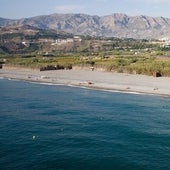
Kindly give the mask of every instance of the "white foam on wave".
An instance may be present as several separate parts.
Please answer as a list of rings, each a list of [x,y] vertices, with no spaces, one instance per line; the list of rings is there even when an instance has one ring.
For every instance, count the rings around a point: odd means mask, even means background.
[[[45,85],[52,86],[66,86],[75,88],[79,88],[91,90],[106,91],[106,92],[117,93],[127,94],[138,95],[150,95],[161,96],[158,94],[156,94],[144,92],[130,91],[123,90],[113,89],[108,89],[103,87],[91,86],[85,86],[77,84],[77,85],[66,83],[61,83],[45,82],[36,81],[24,80],[15,79],[0,77],[0,79],[14,80],[17,81],[17,80],[20,81],[24,81],[30,83]]]
[[[45,82],[31,81],[27,81],[30,83],[43,85],[52,86],[68,86],[66,84],[58,83],[53,83]]]

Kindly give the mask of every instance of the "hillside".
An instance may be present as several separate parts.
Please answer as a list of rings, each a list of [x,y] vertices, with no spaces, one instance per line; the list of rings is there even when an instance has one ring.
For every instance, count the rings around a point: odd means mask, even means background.
[[[0,54],[6,54],[25,53],[29,53],[37,51],[42,51],[47,49],[48,51],[48,44],[50,44],[56,41],[56,39],[62,39],[71,38],[74,36],[73,35],[59,31],[53,30],[46,30],[38,28],[28,25],[16,25],[15,23],[15,25],[3,27],[0,28]]]
[[[0,18],[0,25],[1,27],[9,25],[18,24],[30,25],[42,29],[53,29],[58,31],[62,31],[74,34],[84,35],[97,36],[127,38],[147,39],[151,39],[170,38],[170,19],[161,17],[154,17],[139,15],[141,16],[129,16],[125,14],[116,13],[111,15],[105,16],[92,16],[84,14],[57,14],[38,16],[30,18],[26,18],[15,20]]]

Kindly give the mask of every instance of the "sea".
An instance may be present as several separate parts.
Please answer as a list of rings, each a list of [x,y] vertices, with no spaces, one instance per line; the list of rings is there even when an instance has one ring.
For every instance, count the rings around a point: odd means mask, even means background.
[[[72,87],[62,85],[40,84],[14,80],[0,79],[0,169],[3,170],[33,170],[49,169],[60,170],[166,170],[170,169],[170,97],[149,95],[147,94],[127,93]]]

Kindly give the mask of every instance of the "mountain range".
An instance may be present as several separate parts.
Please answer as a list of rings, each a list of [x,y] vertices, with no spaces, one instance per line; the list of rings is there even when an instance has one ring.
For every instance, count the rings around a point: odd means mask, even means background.
[[[15,20],[3,18],[0,18],[0,27],[3,27],[11,25],[28,25],[42,29],[52,29],[58,31],[62,31],[78,35],[102,36],[107,37],[131,38],[142,39],[162,39],[160,38],[170,39],[170,19],[162,17],[153,17],[141,15],[139,16],[129,16],[125,14],[119,13],[114,14],[105,16],[93,16],[85,14],[59,14],[45,15],[28,18],[17,19]]]

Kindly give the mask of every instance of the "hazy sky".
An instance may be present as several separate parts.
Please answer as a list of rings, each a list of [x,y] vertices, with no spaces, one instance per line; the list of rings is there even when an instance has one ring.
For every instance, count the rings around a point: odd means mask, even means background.
[[[132,16],[137,15],[161,16],[165,17],[170,18],[170,0],[0,0],[0,17],[7,18],[16,19],[35,16],[40,15],[46,15],[56,13],[83,13],[93,15],[98,15],[100,16],[107,15],[115,13],[125,13]]]

